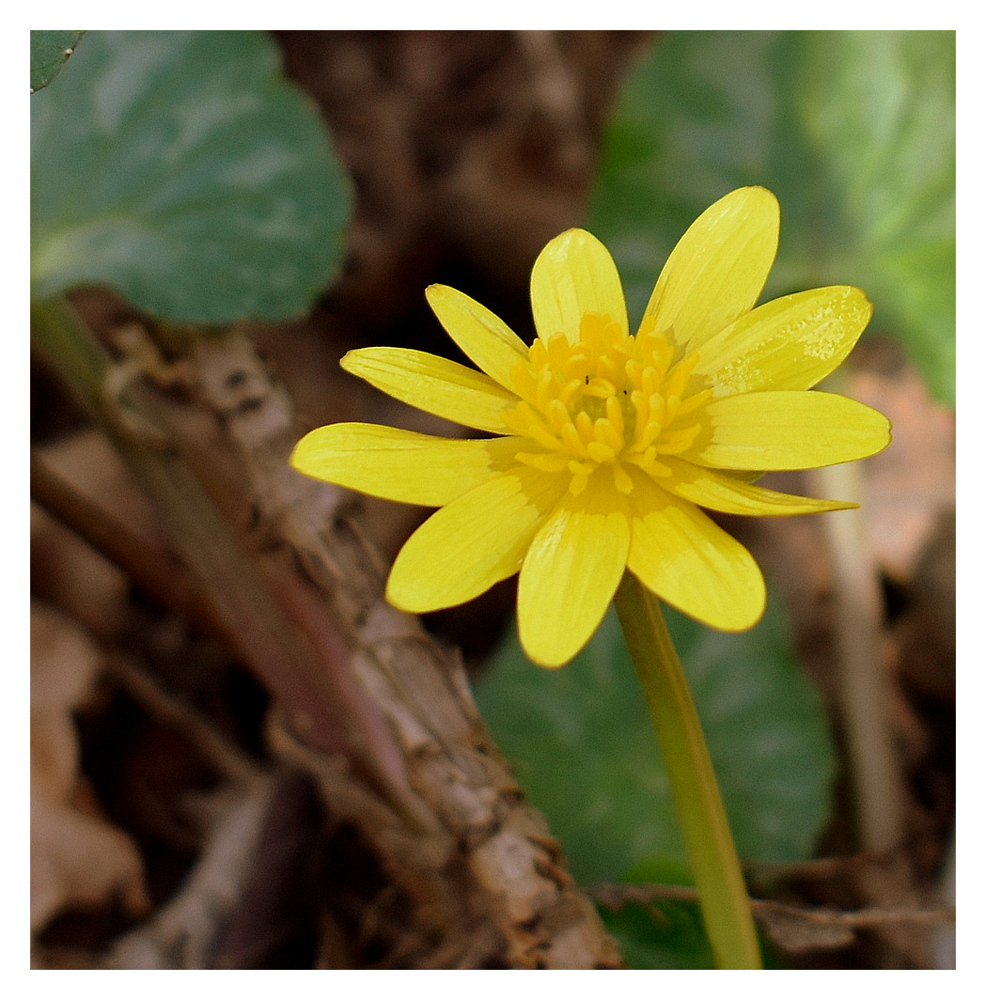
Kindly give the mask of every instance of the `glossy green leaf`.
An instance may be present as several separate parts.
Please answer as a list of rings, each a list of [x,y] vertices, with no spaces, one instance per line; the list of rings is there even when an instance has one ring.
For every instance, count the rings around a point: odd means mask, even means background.
[[[657,857],[684,863],[685,855],[665,775],[636,674],[630,662],[615,615],[610,614],[584,651],[561,670],[542,670],[526,660],[511,632],[490,670],[477,686],[476,700],[496,740],[516,765],[517,778],[534,803],[546,814],[581,883],[618,880],[636,863]],[[791,861],[809,856],[828,813],[834,759],[821,702],[793,660],[782,617],[776,605],[770,603],[763,622],[750,632],[732,636],[711,630],[668,610],[668,624],[689,678],[740,856],[767,861]]]
[[[608,132],[589,227],[610,247],[626,280],[632,314],[640,315],[660,268],[678,237],[700,212],[728,190],[746,184],[762,184],[777,193],[782,207],[781,246],[766,296],[830,284],[862,286],[876,306],[871,328],[899,335],[933,391],[942,401],[954,400],[955,334],[955,32],[927,31],[719,32],[668,32],[630,76]]]
[[[273,320],[301,314],[326,286],[339,257],[341,229],[350,207],[346,184],[314,107],[281,75],[276,45],[263,33],[234,31],[89,32],[58,83],[32,97],[32,294],[43,298],[83,284],[109,284],[141,310],[179,322],[219,323],[242,317]]]
[[[85,31],[56,31],[34,30],[30,32],[30,90],[32,94],[48,85],[58,74],[75,49]]]

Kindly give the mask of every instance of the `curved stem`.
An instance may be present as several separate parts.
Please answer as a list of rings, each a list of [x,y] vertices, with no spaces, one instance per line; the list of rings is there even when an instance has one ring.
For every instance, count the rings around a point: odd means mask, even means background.
[[[705,925],[719,969],[762,969],[761,958],[749,901],[712,765],[685,675],[665,623],[658,599],[627,571],[616,594],[616,606],[634,665],[640,679],[670,783],[693,874]]]

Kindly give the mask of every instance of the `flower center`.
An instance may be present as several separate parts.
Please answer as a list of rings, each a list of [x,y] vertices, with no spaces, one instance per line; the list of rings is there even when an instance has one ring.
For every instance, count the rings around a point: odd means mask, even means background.
[[[597,472],[610,475],[617,490],[629,495],[634,484],[627,466],[635,466],[651,477],[666,477],[672,473],[660,456],[681,453],[693,443],[701,428],[695,412],[711,395],[710,389],[685,395],[688,380],[699,359],[695,351],[674,363],[674,349],[664,335],[643,331],[635,337],[625,335],[609,316],[583,315],[578,342],[572,343],[562,334],[533,342],[527,361],[519,361],[511,372],[514,388],[521,401],[502,412],[503,421],[512,432],[528,440],[531,448],[517,452],[517,460],[545,472],[571,474],[570,491],[577,496]]]

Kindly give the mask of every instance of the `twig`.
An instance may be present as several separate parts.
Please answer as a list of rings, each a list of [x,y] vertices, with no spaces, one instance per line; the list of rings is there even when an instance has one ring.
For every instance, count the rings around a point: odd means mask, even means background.
[[[82,492],[52,469],[42,454],[32,449],[30,459],[30,487],[32,499],[50,515],[75,533],[92,548],[122,570],[134,584],[162,606],[180,615],[205,633],[225,638],[224,632],[207,611],[205,604],[183,569],[159,540],[138,532]]]
[[[148,713],[181,734],[223,776],[233,782],[246,783],[259,778],[263,769],[256,765],[234,745],[222,737],[210,723],[189,707],[170,695],[147,674],[119,655],[107,658],[107,666],[110,672]]]
[[[871,907],[849,911],[792,905],[771,900],[751,899],[751,904],[757,914],[772,912],[786,914],[799,919],[822,925],[841,925],[855,928],[870,927],[890,922],[909,922],[927,924],[946,924],[955,922],[955,907],[946,905],[927,908],[905,907]],[[616,912],[629,903],[649,903],[659,900],[678,902],[698,902],[697,890],[691,886],[655,883],[601,883],[591,890],[592,897],[601,905]]]
[[[505,761],[489,739],[472,699],[460,659],[432,641],[416,620],[385,603],[378,558],[366,545],[355,513],[346,513],[338,490],[297,475],[285,461],[296,434],[289,397],[272,382],[247,338],[235,334],[199,340],[191,359],[202,402],[216,414],[247,477],[258,511],[258,531],[275,544],[287,547],[310,579],[308,599],[324,601],[323,625],[333,622],[350,651],[345,671],[376,708],[397,746],[419,809],[430,820],[425,827],[370,821],[363,810],[348,814],[350,796],[334,797],[338,780],[322,781],[326,756],[296,743],[291,756],[319,779],[332,813],[352,819],[375,848],[394,881],[419,905],[410,911],[408,923],[426,934],[449,965],[502,961],[513,967],[579,968],[619,966],[619,955],[590,901],[573,885],[543,817],[523,799]]]
[[[215,827],[199,860],[178,893],[147,922],[117,940],[105,962],[109,969],[209,969],[223,929],[253,871],[252,863],[274,788],[273,780],[265,775],[240,788],[237,800]]]
[[[32,317],[52,363],[111,439],[141,487],[153,501],[164,533],[243,662],[267,685],[290,722],[298,761],[318,780],[330,813],[357,824],[395,884],[413,901],[406,920],[447,964],[559,968],[619,967],[620,955],[592,904],[574,884],[544,818],[523,799],[507,764],[490,740],[472,699],[460,658],[432,641],[416,619],[399,613],[385,602],[379,562],[345,511],[350,495],[298,475],[287,462],[298,433],[290,398],[270,377],[249,340],[240,333],[191,339],[189,356],[179,358],[188,391],[176,395],[156,368],[134,371],[132,362],[143,357],[139,335],[121,347],[128,372],[126,407],[157,432],[150,441],[124,427],[102,389],[113,364],[78,318],[54,307]],[[179,946],[182,935],[197,931],[195,963],[211,948],[209,922],[200,925],[202,893],[190,912],[167,915],[163,951]],[[336,796],[339,775],[326,766],[344,754],[355,795]],[[346,809],[361,799],[380,804],[375,811]],[[189,961],[157,951],[148,962]]]

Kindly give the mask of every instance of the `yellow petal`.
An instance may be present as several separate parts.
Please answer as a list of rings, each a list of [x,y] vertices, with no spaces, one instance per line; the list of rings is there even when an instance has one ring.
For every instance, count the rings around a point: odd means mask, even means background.
[[[809,389],[832,372],[848,355],[872,316],[872,305],[860,290],[847,286],[832,286],[789,295],[771,301],[742,316],[704,344],[693,377],[695,390],[710,381],[717,397],[765,389]]]
[[[671,476],[661,480],[660,485],[680,497],[700,506],[725,513],[748,516],[782,516],[814,513],[858,507],[856,503],[809,498],[770,490],[713,470],[693,465],[670,456],[663,456],[662,461],[671,471]]]
[[[694,446],[679,457],[700,465],[726,469],[772,471],[814,468],[864,458],[881,450],[890,442],[890,424],[885,416],[862,403],[836,394],[814,391],[769,391],[737,395],[711,401],[700,411],[703,428]]]
[[[412,406],[467,426],[496,433],[506,433],[507,429],[499,415],[503,407],[517,404],[518,398],[486,375],[453,361],[420,351],[389,347],[373,347],[348,352],[341,362],[343,368],[384,392]]]
[[[578,341],[582,316],[587,313],[610,317],[624,334],[629,333],[624,293],[617,269],[609,252],[597,238],[582,229],[570,229],[549,242],[535,261],[531,277],[531,299],[535,325],[539,335],[544,341],[561,332],[571,343]]]
[[[465,354],[482,370],[503,386],[509,388],[511,384],[510,371],[518,360],[528,360],[528,347],[499,317],[467,295],[450,287],[436,284],[426,288],[427,301],[444,328]]]
[[[631,525],[632,538],[627,568],[647,587],[663,599],[685,613],[713,627],[726,631],[743,631],[753,626],[762,615],[767,597],[762,575],[755,561],[746,549],[691,503],[673,496],[651,482],[635,484],[631,499],[633,514]]]
[[[558,667],[574,657],[589,639],[603,618],[625,568],[630,538],[629,522],[625,506],[615,508],[606,493],[591,484],[576,497],[568,492],[534,538],[521,569],[518,588],[518,627],[521,644],[532,661],[546,667]]]
[[[409,612],[421,613],[459,604],[478,596],[499,581],[516,573],[539,526],[567,486],[563,478],[548,477],[522,467],[512,472],[499,475],[465,494],[432,515],[407,541],[395,560],[387,585],[387,598],[394,605]]]
[[[514,439],[474,440],[446,439],[378,425],[358,423],[338,423],[313,430],[303,437],[295,447],[290,460],[293,467],[302,473],[371,495],[401,502],[431,506],[440,506],[489,479],[516,449]]]
[[[640,330],[670,333],[673,342],[691,349],[698,348],[727,325],[753,307],[763,288],[776,254],[779,228],[779,208],[774,194],[761,187],[746,187],[734,191],[717,201],[692,224],[675,247],[663,269],[645,311]]]

